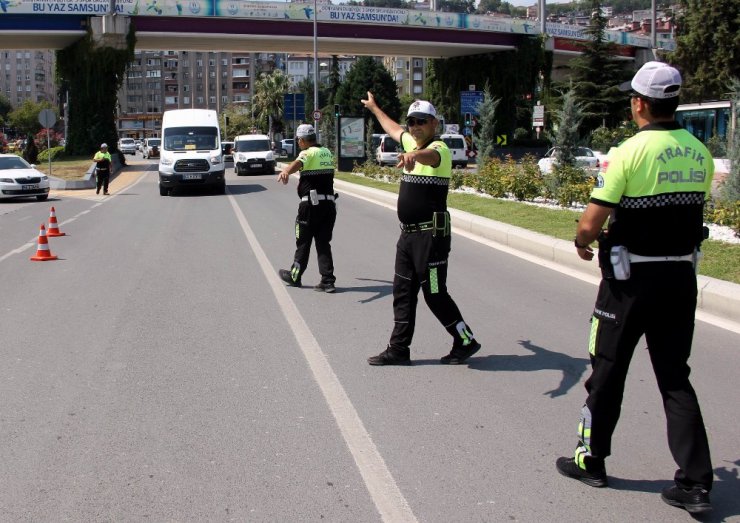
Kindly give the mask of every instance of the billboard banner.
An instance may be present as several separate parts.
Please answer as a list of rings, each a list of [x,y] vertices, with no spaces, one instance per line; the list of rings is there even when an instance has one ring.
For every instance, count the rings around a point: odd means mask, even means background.
[[[179,16],[210,17],[215,15],[215,0],[115,0],[117,14],[133,16],[162,16],[175,17]]]
[[[50,14],[73,15],[104,15],[110,13],[110,0],[99,0],[71,1],[47,0],[43,1],[39,0],[0,0],[0,14]]]

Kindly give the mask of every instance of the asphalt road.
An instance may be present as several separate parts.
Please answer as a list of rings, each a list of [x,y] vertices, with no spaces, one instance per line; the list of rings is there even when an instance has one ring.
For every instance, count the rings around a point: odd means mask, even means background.
[[[398,233],[395,212],[343,193],[333,242],[338,292],[332,296],[311,290],[319,279],[314,250],[302,289],[286,288],[275,274],[292,263],[296,179],[282,187],[272,176],[236,177],[229,171],[227,195],[183,193],[167,198],[158,195],[156,164],[137,159],[111,184],[112,197],[95,196],[94,191],[57,192],[48,202],[0,202],[0,268],[4,274],[0,302],[0,521],[424,521],[428,522],[565,521],[691,521],[689,514],[663,504],[658,492],[671,482],[675,466],[667,449],[664,414],[646,351],[636,351],[608,469],[611,489],[593,489],[556,474],[554,460],[573,451],[588,371],[587,339],[595,286],[456,234],[454,238],[448,287],[484,348],[464,366],[440,366],[437,359],[448,352],[451,340],[421,301],[410,367],[369,367],[365,359],[383,350],[392,326],[393,253]],[[740,335],[698,321],[692,360],[693,382],[702,403],[716,474],[711,521],[740,521],[740,439],[738,435]],[[52,204],[65,237],[48,239],[57,261],[33,262],[39,225],[47,221]]]

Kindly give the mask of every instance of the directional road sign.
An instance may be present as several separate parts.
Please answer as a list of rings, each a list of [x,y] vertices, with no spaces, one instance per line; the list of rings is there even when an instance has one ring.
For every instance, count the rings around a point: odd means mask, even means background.
[[[305,93],[286,93],[284,96],[284,110],[283,112],[285,120],[305,120]]]
[[[479,115],[478,107],[480,103],[482,103],[484,99],[484,91],[460,91],[460,109],[461,113],[471,113],[476,116]]]

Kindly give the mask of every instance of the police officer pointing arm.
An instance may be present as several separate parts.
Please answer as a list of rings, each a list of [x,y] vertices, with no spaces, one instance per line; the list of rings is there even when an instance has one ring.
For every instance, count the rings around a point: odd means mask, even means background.
[[[714,167],[712,157],[704,145],[676,123],[674,117],[682,81],[677,69],[661,62],[647,62],[621,89],[630,92],[630,109],[640,131],[610,153],[607,170],[600,174],[589,203],[577,227],[574,247],[582,259],[591,260],[595,254],[589,244],[599,239],[599,261],[602,277],[592,317],[589,344],[592,372],[585,385],[588,395],[581,412],[576,450],[573,457],[560,457],[555,464],[559,473],[595,487],[607,487],[605,460],[611,453],[611,439],[620,415],[622,398],[629,365],[639,339],[644,335],[666,414],[669,449],[679,467],[674,476],[674,485],[662,490],[662,500],[669,504],[697,514],[711,509],[709,497],[713,475],[707,436],[696,394],[689,380],[688,359],[691,351],[697,295],[696,265],[703,236],[703,205],[710,190]],[[601,231],[608,218],[607,230]]]
[[[383,112],[376,102],[371,92],[361,103],[376,117],[385,131],[394,139],[402,144],[403,152],[399,153],[397,166],[403,169],[397,207],[401,233],[396,246],[395,271],[393,288],[394,327],[386,350],[367,359],[370,365],[410,365],[410,346],[415,328],[417,298],[420,288],[428,306],[453,339],[452,349],[439,361],[444,364],[461,364],[478,351],[481,346],[464,320],[456,304],[447,291],[446,284],[449,254],[451,247],[451,225],[446,203],[451,171],[451,154],[445,143],[434,138],[438,122],[435,109],[430,102],[417,100],[408,109],[406,121],[408,131]]]

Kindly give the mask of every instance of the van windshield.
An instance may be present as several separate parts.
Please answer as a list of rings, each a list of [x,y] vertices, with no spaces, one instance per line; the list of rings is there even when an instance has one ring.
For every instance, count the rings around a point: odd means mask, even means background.
[[[218,129],[215,127],[171,127],[164,129],[163,133],[164,147],[166,151],[208,150],[213,150],[218,149]]]
[[[251,152],[268,151],[271,149],[269,140],[263,139],[259,139],[255,140],[240,140],[235,143],[235,148],[236,152]]]
[[[146,142],[150,146],[155,146],[159,147],[161,144],[161,140],[157,139],[150,139]]]

